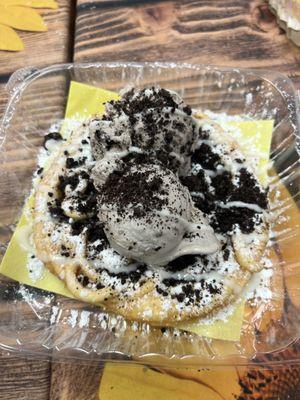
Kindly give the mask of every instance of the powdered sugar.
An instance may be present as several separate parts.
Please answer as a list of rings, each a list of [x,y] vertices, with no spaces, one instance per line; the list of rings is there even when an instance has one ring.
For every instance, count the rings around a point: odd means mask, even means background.
[[[136,269],[136,263],[131,266],[129,265],[128,260],[124,257],[120,256],[113,248],[108,248],[101,251],[101,264],[109,271],[115,273],[125,272],[129,272]]]
[[[29,253],[27,257],[27,267],[29,274],[30,279],[35,283],[43,278],[45,272],[45,268],[43,263],[35,256],[34,255]]]
[[[77,322],[78,314],[78,310],[71,310],[71,314],[69,318],[68,317],[68,322],[71,326],[72,327],[74,328],[76,326]]]
[[[50,323],[51,325],[55,324],[58,318],[57,317],[59,312],[59,308],[56,306],[52,306],[51,310]]]
[[[252,305],[256,305],[260,303],[267,303],[271,300],[273,296],[272,292],[270,288],[271,279],[275,271],[271,268],[263,268],[260,272],[253,274],[253,275],[249,283],[244,290],[244,294],[249,301],[250,301]]]
[[[80,328],[88,326],[89,324],[90,315],[91,313],[87,311],[83,310],[84,311],[81,311],[79,322],[79,326]]]
[[[41,310],[43,309],[50,304],[54,297],[54,295],[50,293],[47,294],[39,297],[29,288],[21,284],[18,290],[18,294],[22,296],[23,300],[34,308]]]

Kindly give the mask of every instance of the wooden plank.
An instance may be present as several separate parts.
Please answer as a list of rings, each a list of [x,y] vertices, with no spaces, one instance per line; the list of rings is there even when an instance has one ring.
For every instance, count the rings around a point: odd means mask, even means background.
[[[48,400],[50,384],[49,375],[50,377],[50,363],[31,358],[24,358],[17,355],[9,354],[3,351],[0,351],[0,400]]]
[[[0,51],[0,118],[2,114],[7,100],[7,95],[4,90],[4,86],[12,73],[18,69],[30,66],[35,66],[39,67],[53,64],[66,62],[71,60],[73,50],[72,41],[69,34],[73,25],[74,16],[73,4],[73,0],[58,0],[59,9],[55,10],[45,10],[39,11],[43,17],[48,28],[48,32],[27,32],[17,31],[24,42],[25,50],[20,52],[12,52]]]
[[[65,62],[69,60],[71,51],[69,39],[69,35],[72,13],[72,2],[69,0],[58,0],[58,9],[54,10],[39,10],[47,25],[48,31],[44,32],[29,32],[17,31],[24,42],[25,50],[20,52],[0,52],[0,64],[1,74],[8,74],[20,68],[28,66],[40,66],[49,65],[54,63]]]
[[[59,9],[55,10],[42,10],[41,13],[45,20],[48,27],[48,31],[39,33],[29,32],[19,32],[25,44],[25,50],[18,53],[0,52],[0,118],[1,118],[8,96],[4,89],[6,83],[13,72],[18,69],[29,66],[34,66],[41,67],[56,63],[69,62],[72,58],[72,28],[74,19],[73,10],[74,1],[70,0],[58,0]],[[43,361],[33,357],[26,359],[16,354],[10,356],[4,352],[0,352],[0,399],[39,400],[45,400],[49,399],[51,375],[51,366],[49,361]],[[42,111],[46,117],[47,112],[55,114],[57,106],[57,100],[53,96],[49,95],[44,103],[45,107]],[[32,104],[33,110],[38,107],[28,98],[28,105]]]
[[[216,0],[212,2],[207,0],[198,1],[192,0],[161,1],[103,0],[78,0],[77,11],[74,56],[75,61],[112,61],[116,60],[131,61],[183,61],[187,62],[251,68],[263,68],[281,71],[293,77],[296,83],[300,86],[300,71],[299,67],[300,49],[290,41],[278,26],[274,17],[263,0]]]
[[[99,364],[98,365],[92,364],[90,365],[74,361],[68,364],[52,363],[50,400],[98,400],[98,390],[101,377],[102,376],[103,366]]]

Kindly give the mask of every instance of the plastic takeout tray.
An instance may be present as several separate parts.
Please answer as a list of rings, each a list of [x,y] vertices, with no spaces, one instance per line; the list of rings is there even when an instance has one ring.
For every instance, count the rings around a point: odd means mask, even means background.
[[[299,107],[297,95],[290,80],[281,74],[267,71],[255,71],[170,63],[91,63],[55,65],[41,70],[33,68],[21,70],[13,74],[7,86],[10,96],[0,127],[0,247],[3,256],[25,201],[30,191],[32,175],[36,167],[36,155],[41,145],[43,136],[52,124],[63,119],[70,81],[72,80],[116,91],[128,85],[139,87],[157,84],[176,91],[193,107],[231,115],[242,115],[251,119],[273,119],[275,124],[271,143],[272,179],[269,196],[281,197],[277,214],[284,222],[273,234],[273,245],[279,260],[276,266],[281,296],[273,309],[262,309],[259,315],[264,319],[261,325],[258,315],[245,314],[242,338],[239,342],[226,342],[171,331],[167,332],[144,325],[140,326],[125,323],[121,317],[102,318],[106,315],[101,309],[39,290],[23,286],[0,276],[0,346],[5,349],[58,358],[71,358],[76,360],[127,359],[141,360],[157,364],[194,365],[241,365],[262,354],[279,351],[298,339],[300,328],[299,318],[300,296],[300,255],[297,245],[300,239],[298,204],[300,180],[299,155],[296,144],[299,137]],[[291,354],[291,360],[298,361],[298,354]]]

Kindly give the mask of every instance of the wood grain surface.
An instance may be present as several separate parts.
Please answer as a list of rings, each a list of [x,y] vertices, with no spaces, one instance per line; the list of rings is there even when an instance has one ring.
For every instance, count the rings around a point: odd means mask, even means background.
[[[300,49],[292,43],[278,26],[275,18],[264,1],[260,0],[205,0],[201,1],[189,0],[167,1],[138,1],[124,0],[120,1],[88,0],[78,0],[74,54],[74,61],[109,61],[113,60],[134,61],[183,61],[187,62],[251,68],[270,68],[286,73],[293,78],[295,82],[300,84]]]
[[[25,50],[18,53],[0,51],[0,118],[1,118],[8,96],[4,88],[11,74],[18,69],[30,66],[35,66],[40,67],[50,65],[54,63],[60,63],[72,61],[73,47],[74,0],[58,0],[59,9],[55,10],[44,10],[40,11],[44,18],[49,31],[40,33],[32,32],[18,32],[24,42]],[[24,358],[0,350],[0,400],[48,400],[50,397],[51,375],[51,363],[47,361],[43,361],[32,358]],[[51,110],[51,105],[48,98],[45,103],[46,110]]]
[[[45,20],[48,30],[47,32],[29,32],[17,31],[24,43],[25,49],[21,52],[8,52],[0,51],[0,116],[2,115],[7,99],[7,94],[5,93],[4,86],[12,73],[18,69],[30,66],[40,67],[62,62],[72,61],[73,47],[73,38],[74,10],[75,0],[57,0],[59,7],[57,10],[45,10],[39,11]]]
[[[9,354],[3,351],[0,351],[0,399],[3,400],[49,400],[51,366],[50,362],[37,360],[33,358],[24,358],[17,355]]]
[[[79,365],[75,363],[64,364],[60,363],[52,363],[51,374],[51,386],[49,398],[51,400],[91,400],[96,400],[98,397],[98,391],[103,369],[103,365],[84,365],[86,364]]]
[[[15,69],[30,65],[40,66],[67,61],[111,61],[115,60],[132,61],[182,61],[196,63],[278,70],[290,76],[300,90],[300,49],[287,39],[263,0],[180,0],[174,1],[138,0],[78,0],[74,11],[75,0],[59,0],[59,10],[43,12],[50,31],[44,33],[21,33],[25,46],[25,52],[16,54],[0,52],[0,117],[6,100],[3,87],[9,76]],[[55,363],[30,359],[26,359],[0,352],[0,400],[41,400],[93,400],[98,398],[97,388],[104,369],[102,365],[95,366]],[[241,393],[237,400],[251,400],[259,398],[257,394],[261,390],[261,400],[299,400],[300,375],[298,367],[288,367],[280,373],[276,370],[269,371],[267,375],[261,375],[256,371],[249,371],[244,380],[240,383]],[[182,370],[177,377],[181,385],[187,379],[194,382],[195,378]],[[299,352],[299,345],[294,345],[287,354]],[[263,384],[266,380],[273,385],[269,393]],[[51,112],[51,100],[47,109]],[[75,26],[75,35],[73,39],[73,26]]]

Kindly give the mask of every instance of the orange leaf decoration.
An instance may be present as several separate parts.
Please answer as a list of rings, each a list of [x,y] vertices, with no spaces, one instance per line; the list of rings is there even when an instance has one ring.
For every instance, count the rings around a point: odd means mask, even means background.
[[[48,30],[45,24],[43,19],[34,8],[50,8],[55,9],[58,7],[55,0],[0,0],[0,50],[19,51],[24,48],[21,38],[18,35],[12,28],[27,31],[38,31],[40,32]]]

